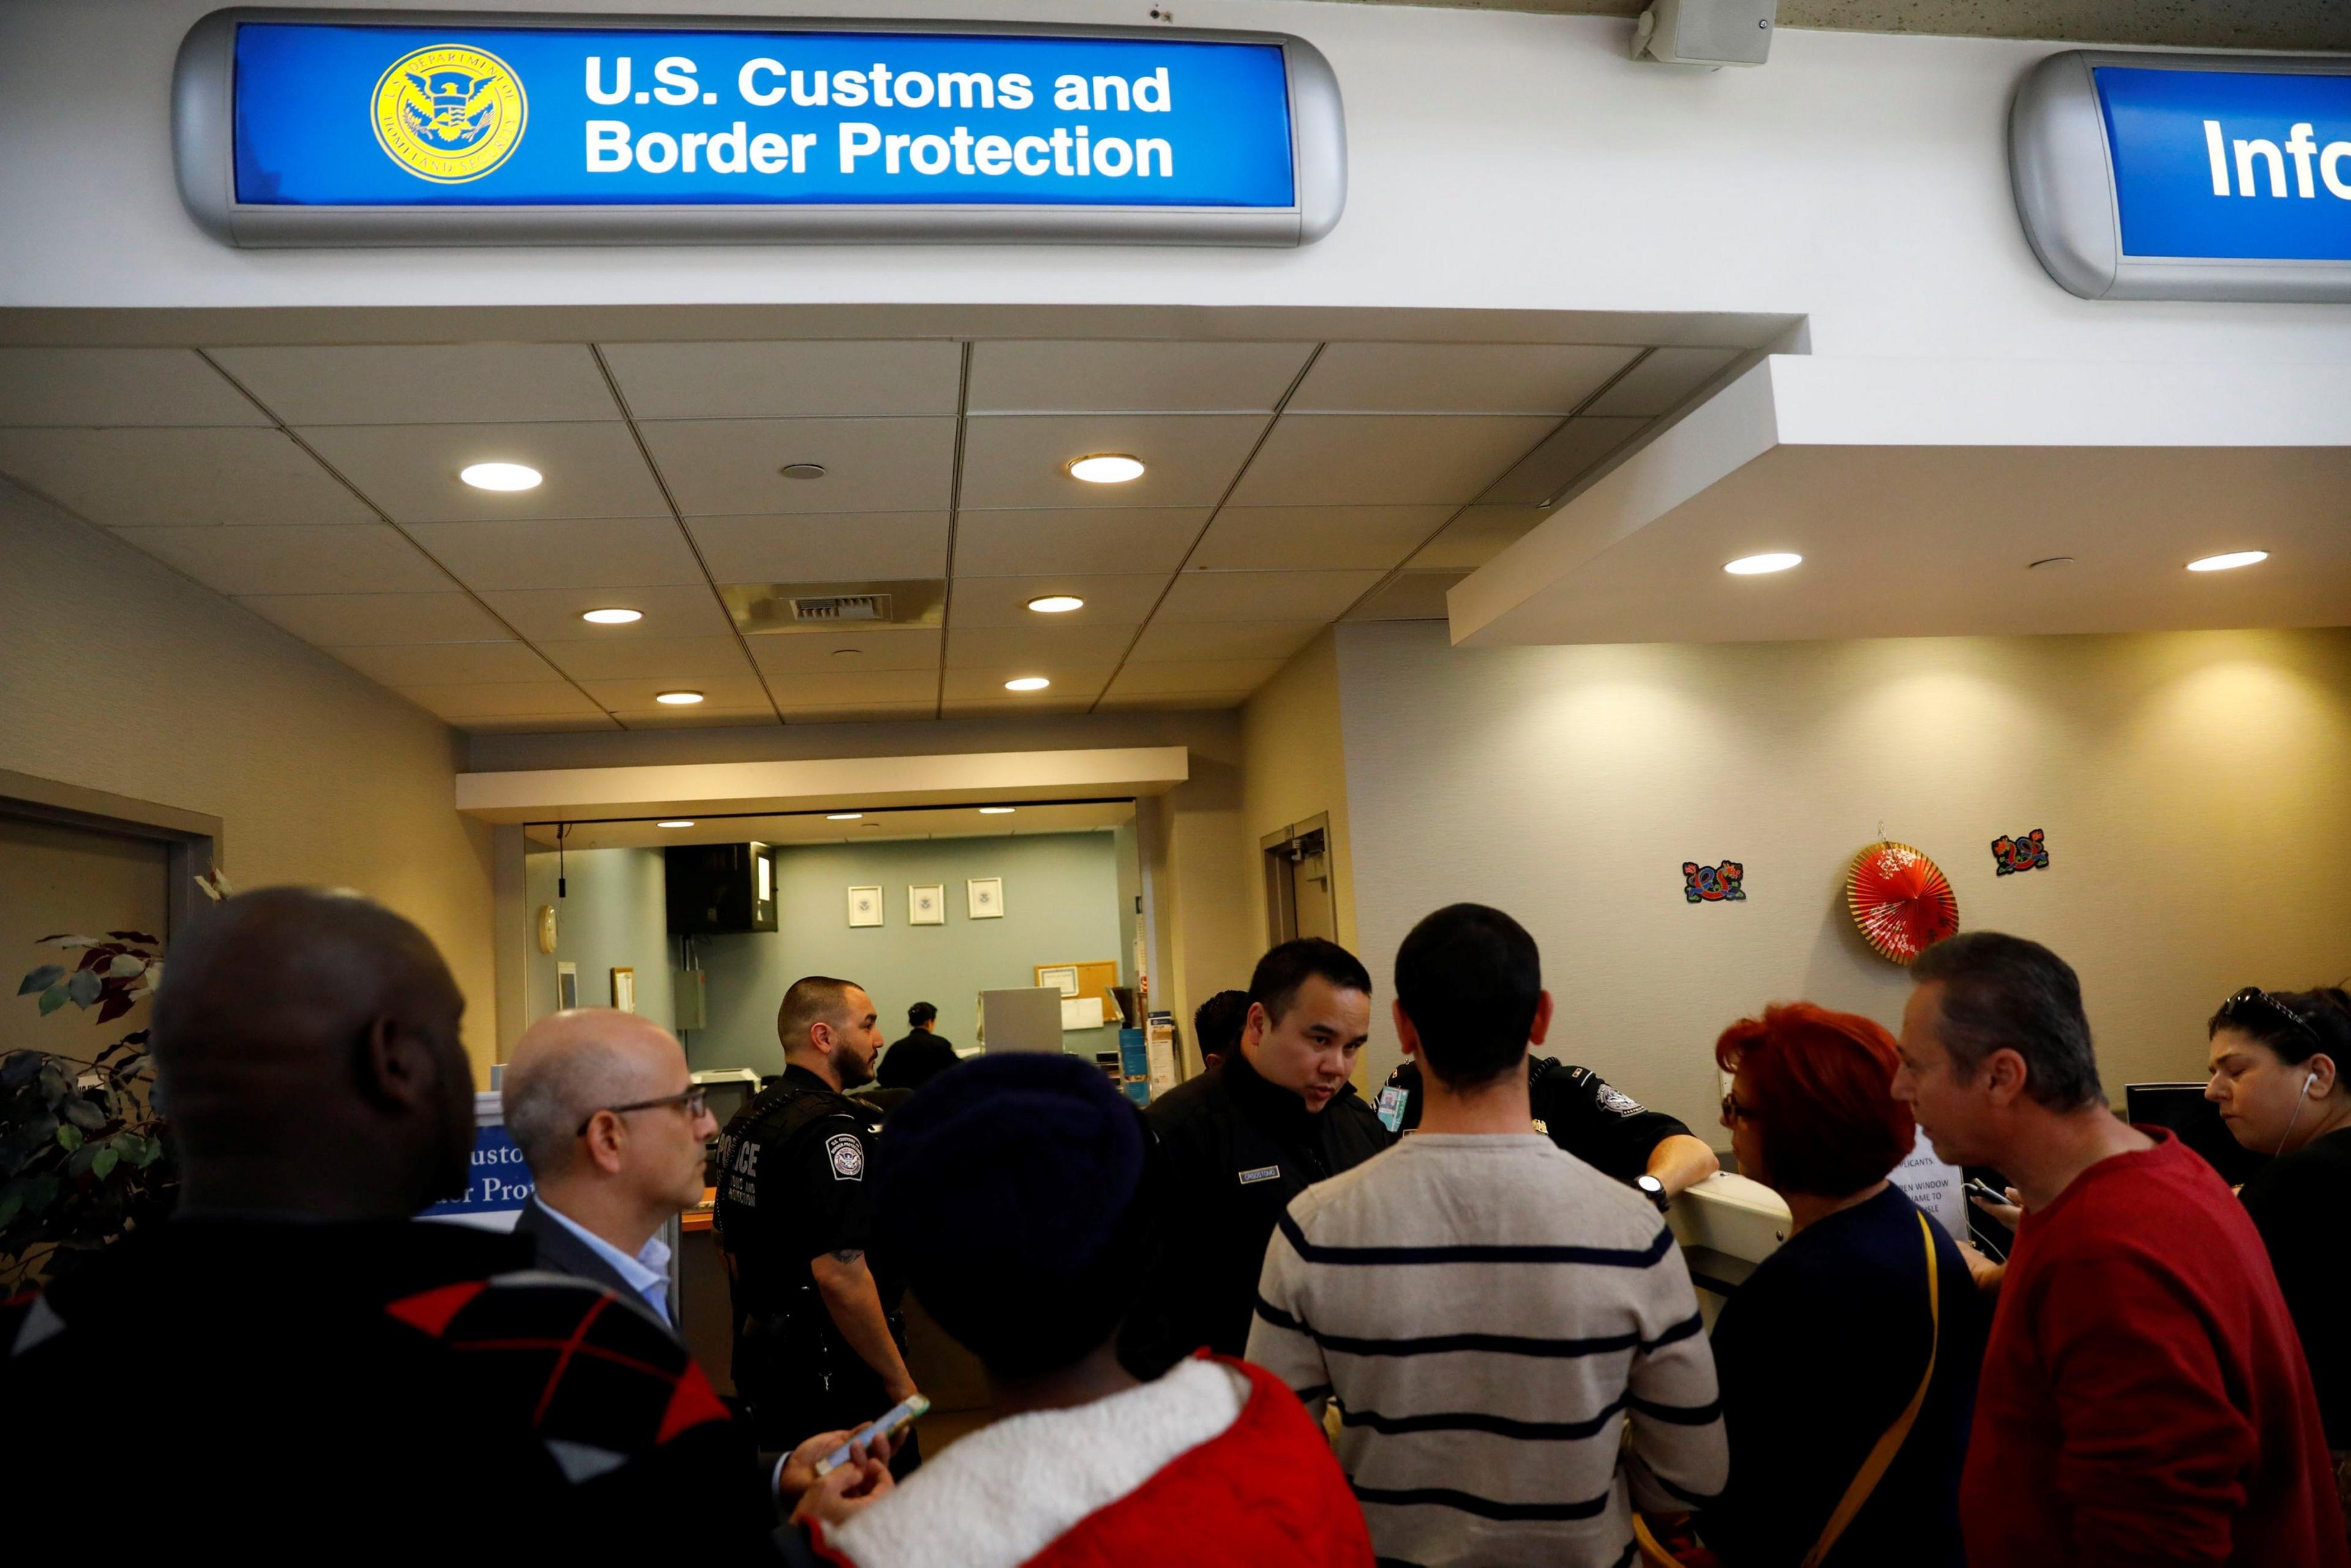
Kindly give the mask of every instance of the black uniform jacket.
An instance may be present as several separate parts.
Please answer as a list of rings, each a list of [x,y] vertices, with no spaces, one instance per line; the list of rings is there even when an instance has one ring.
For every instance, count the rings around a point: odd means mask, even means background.
[[[1166,1216],[1165,1244],[1152,1290],[1122,1337],[1122,1360],[1138,1375],[1155,1375],[1202,1346],[1236,1357],[1245,1349],[1267,1245],[1290,1199],[1310,1186],[1357,1166],[1387,1147],[1392,1137],[1351,1084],[1318,1113],[1310,1113],[1299,1094],[1264,1081],[1238,1053],[1153,1103],[1146,1113]]]
[[[714,1230],[728,1260],[737,1320],[773,1320],[805,1305],[801,1292],[814,1289],[809,1263],[828,1252],[866,1252],[885,1309],[893,1311],[902,1287],[882,1261],[870,1255],[872,1226],[872,1172],[880,1121],[876,1109],[841,1093],[804,1066],[789,1065],[779,1078],[736,1113],[721,1134]]]
[[[935,1077],[958,1064],[960,1060],[951,1041],[928,1031],[916,1030],[889,1046],[882,1056],[876,1073],[877,1082],[884,1089],[919,1089]]]
[[[1669,1136],[1690,1134],[1687,1125],[1671,1115],[1650,1110],[1614,1087],[1587,1067],[1562,1064],[1552,1058],[1536,1057],[1530,1061],[1530,1101],[1535,1130],[1546,1134],[1558,1146],[1619,1181],[1631,1182],[1643,1174],[1656,1147]],[[1379,1098],[1379,1117],[1403,1134],[1417,1128],[1423,1107],[1421,1068],[1416,1061],[1406,1060],[1391,1075]]]

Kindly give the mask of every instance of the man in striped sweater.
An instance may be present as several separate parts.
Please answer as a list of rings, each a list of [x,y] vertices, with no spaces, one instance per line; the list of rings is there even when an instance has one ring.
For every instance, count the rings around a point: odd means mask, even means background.
[[[1708,1501],[1726,1480],[1727,1455],[1713,1364],[1685,1264],[1656,1210],[1641,1197],[1529,1130],[1527,1049],[1543,1040],[1552,1011],[1531,936],[1501,911],[1461,904],[1431,914],[1407,936],[1396,957],[1395,1019],[1404,1050],[1422,1061],[1427,1097],[1420,1131],[1396,1146],[1294,1198],[1268,1249],[1247,1356],[1287,1380],[1313,1410],[1333,1398],[1343,1412],[1337,1453],[1361,1501],[1384,1564],[1622,1568],[1635,1562],[1630,1508],[1679,1511]]]

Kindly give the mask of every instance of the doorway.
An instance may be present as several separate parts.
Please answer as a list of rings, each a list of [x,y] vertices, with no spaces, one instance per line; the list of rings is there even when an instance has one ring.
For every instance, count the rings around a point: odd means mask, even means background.
[[[1335,892],[1330,851],[1328,815],[1319,814],[1261,838],[1265,877],[1270,946],[1302,937],[1317,937],[1335,943],[1338,939]]]

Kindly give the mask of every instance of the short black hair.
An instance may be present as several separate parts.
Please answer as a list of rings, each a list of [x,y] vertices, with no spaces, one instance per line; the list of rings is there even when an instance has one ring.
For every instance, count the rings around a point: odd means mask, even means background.
[[[1229,1058],[1238,1051],[1251,1000],[1249,992],[1230,989],[1217,992],[1196,1010],[1194,1019],[1196,1042],[1204,1058],[1211,1053]]]
[[[2208,1023],[2208,1040],[2224,1027],[2248,1035],[2289,1065],[2299,1064],[2323,1051],[2336,1061],[2339,1071],[2351,1071],[2351,996],[2341,986],[2294,992],[2263,992],[2270,1005],[2224,1005]]]
[[[1425,1070],[1451,1088],[1468,1089],[1494,1082],[1516,1069],[1525,1057],[1542,988],[1538,947],[1527,931],[1507,913],[1467,902],[1441,908],[1421,920],[1403,941],[1395,965],[1398,1001],[1420,1039]]]
[[[939,1012],[935,1006],[926,1001],[919,1001],[910,1007],[907,1013],[908,1022],[911,1028],[935,1021]]]
[[[2027,1066],[2026,1092],[2036,1103],[2060,1113],[2105,1101],[2077,975],[2061,957],[2039,943],[1995,931],[1958,933],[1927,947],[1910,966],[1916,984],[1942,984],[1939,1034],[1952,1060],[1955,1078],[1970,1083],[1984,1061],[2000,1049],[2015,1050]]]
[[[1374,990],[1370,975],[1359,959],[1339,945],[1316,936],[1286,941],[1267,952],[1255,967],[1248,992],[1249,1000],[1265,1008],[1270,1020],[1279,1022],[1307,979],[1319,977],[1339,990],[1357,990],[1368,998]]]

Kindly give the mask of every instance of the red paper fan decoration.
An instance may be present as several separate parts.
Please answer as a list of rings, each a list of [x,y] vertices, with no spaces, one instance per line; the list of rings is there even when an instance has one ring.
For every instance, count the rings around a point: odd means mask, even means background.
[[[1946,876],[1928,857],[1910,845],[1887,841],[1869,846],[1857,854],[1848,873],[1848,904],[1860,934],[1877,953],[1897,964],[1908,966],[1926,947],[1959,929],[1956,897]]]

